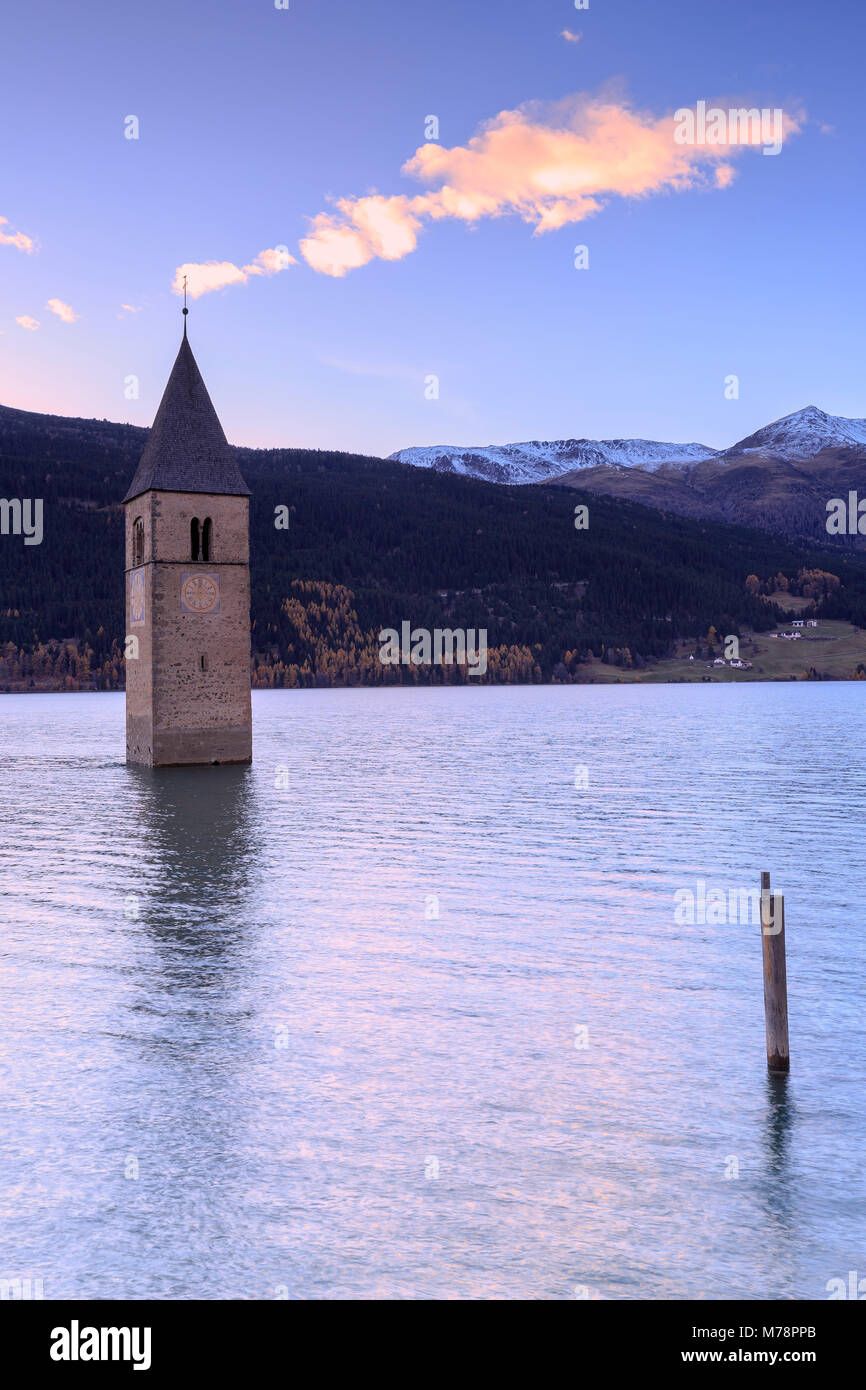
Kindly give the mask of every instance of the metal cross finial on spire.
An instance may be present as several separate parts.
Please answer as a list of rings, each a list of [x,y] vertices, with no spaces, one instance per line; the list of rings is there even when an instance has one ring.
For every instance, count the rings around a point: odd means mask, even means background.
[[[187,301],[187,296],[188,276],[185,273],[183,279],[184,306],[182,311],[184,318],[184,339],[187,335],[187,329],[186,318],[188,314]]]

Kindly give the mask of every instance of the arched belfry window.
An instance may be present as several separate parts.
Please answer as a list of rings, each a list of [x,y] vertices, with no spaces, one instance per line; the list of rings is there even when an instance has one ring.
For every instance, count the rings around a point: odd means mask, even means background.
[[[143,518],[139,517],[133,521],[132,540],[132,563],[134,567],[143,564],[144,554],[144,527]]]
[[[197,562],[201,557],[201,543],[200,524],[198,518],[192,518],[190,525],[190,555],[192,560]]]
[[[202,531],[202,536],[201,559],[208,562],[212,557],[212,521],[209,517],[204,520]]]

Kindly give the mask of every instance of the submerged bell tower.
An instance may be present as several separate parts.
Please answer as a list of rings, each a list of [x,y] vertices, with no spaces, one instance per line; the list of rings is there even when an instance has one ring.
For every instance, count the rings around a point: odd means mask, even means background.
[[[250,657],[249,492],[211,402],[188,341],[185,309],[183,338],[136,473],[124,500],[126,549],[126,761],[153,766],[251,762],[252,752]]]

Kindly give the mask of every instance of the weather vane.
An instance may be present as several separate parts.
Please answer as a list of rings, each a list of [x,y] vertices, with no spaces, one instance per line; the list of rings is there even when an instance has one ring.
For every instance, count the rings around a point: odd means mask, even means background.
[[[184,336],[186,336],[186,316],[188,315],[187,300],[187,293],[188,277],[185,273],[183,280],[184,306],[182,311],[184,318]]]

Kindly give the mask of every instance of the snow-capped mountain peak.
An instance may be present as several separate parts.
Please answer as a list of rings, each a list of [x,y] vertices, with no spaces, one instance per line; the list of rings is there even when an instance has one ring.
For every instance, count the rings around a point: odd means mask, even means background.
[[[831,416],[812,404],[764,427],[725,450],[715,450],[698,443],[677,444],[641,439],[592,440],[584,438],[482,446],[443,445],[407,448],[391,454],[390,459],[415,466],[462,474],[504,484],[534,483],[556,479],[560,475],[598,467],[655,472],[665,464],[684,471],[694,465],[713,458],[725,463],[745,454],[767,455],[793,462],[806,462],[826,448],[863,448],[866,444],[866,419]]]
[[[792,461],[809,459],[826,448],[859,446],[866,445],[866,419],[849,418],[830,415],[812,404],[767,425],[723,452],[720,457],[752,453],[762,453]]]
[[[403,449],[391,455],[390,459],[417,466],[458,473],[504,483],[530,483],[554,478],[561,474],[592,467],[640,468],[653,472],[665,462],[686,466],[714,456],[716,451],[698,443],[677,444],[639,439],[591,440],[586,439],[569,439],[554,441],[528,441],[512,444],[471,447],[447,445]]]

